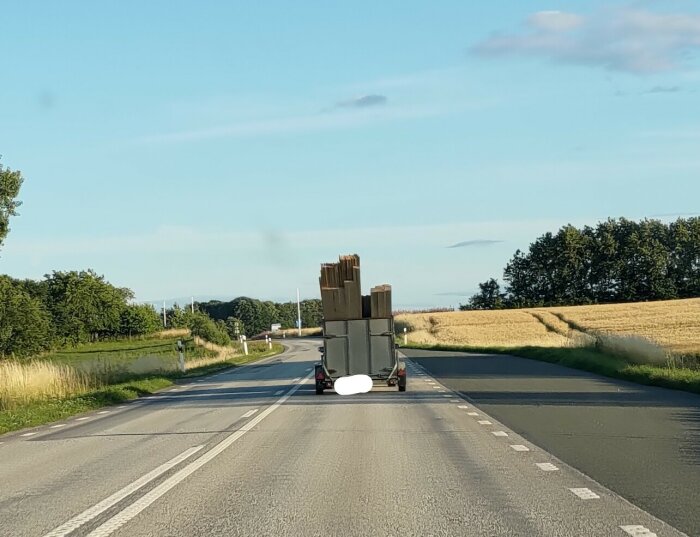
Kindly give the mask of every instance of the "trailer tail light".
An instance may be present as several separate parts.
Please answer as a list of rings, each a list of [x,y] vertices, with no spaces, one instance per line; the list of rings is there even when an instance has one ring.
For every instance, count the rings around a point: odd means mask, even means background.
[[[318,370],[315,376],[316,380],[324,380],[325,378],[325,376],[323,370]]]
[[[404,368],[400,368],[398,371],[397,375],[400,377],[406,376],[406,369]]]

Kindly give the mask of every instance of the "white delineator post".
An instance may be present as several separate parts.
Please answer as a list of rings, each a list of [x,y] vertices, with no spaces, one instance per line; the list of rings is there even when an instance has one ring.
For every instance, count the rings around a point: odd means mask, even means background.
[[[246,355],[248,355],[248,348],[245,334],[241,336],[242,340],[244,353]]]
[[[407,345],[407,328],[405,327],[403,328],[404,336],[404,345]]]
[[[269,336],[267,341],[269,350],[272,350],[273,347],[272,340],[271,336]]]
[[[185,371],[184,345],[183,344],[181,340],[178,340],[177,345],[178,349],[179,361],[179,367],[180,371],[184,373]]]
[[[298,330],[298,336],[301,337],[302,333],[302,326],[300,308],[300,299],[299,288],[297,288],[297,310],[298,316],[297,320]]]

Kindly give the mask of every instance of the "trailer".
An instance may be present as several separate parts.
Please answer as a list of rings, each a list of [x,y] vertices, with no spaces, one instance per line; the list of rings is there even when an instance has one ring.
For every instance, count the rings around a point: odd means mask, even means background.
[[[322,362],[315,367],[316,394],[321,395],[325,389],[331,389],[338,378],[351,375],[368,375],[375,383],[385,383],[389,386],[398,386],[398,391],[402,392],[406,391],[406,370],[404,361],[399,358],[394,339],[394,324],[393,317],[323,321],[323,333]]]

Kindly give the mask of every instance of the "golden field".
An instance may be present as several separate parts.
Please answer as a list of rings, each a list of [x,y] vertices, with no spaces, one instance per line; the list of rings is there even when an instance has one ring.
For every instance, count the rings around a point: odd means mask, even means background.
[[[397,332],[402,332],[404,325],[409,331],[409,343],[458,345],[478,347],[521,347],[526,346],[547,347],[582,346],[594,342],[597,337],[607,342],[615,338],[629,345],[653,347],[658,346],[675,354],[700,355],[700,298],[657,302],[587,306],[524,309],[514,310],[403,314],[396,316]]]

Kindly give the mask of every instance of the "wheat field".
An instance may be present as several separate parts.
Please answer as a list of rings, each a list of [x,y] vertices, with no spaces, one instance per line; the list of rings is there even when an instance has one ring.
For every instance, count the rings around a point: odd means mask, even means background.
[[[515,347],[530,346],[545,347],[582,346],[590,344],[600,337],[610,345],[623,344],[640,348],[646,345],[652,355],[655,347],[677,354],[700,355],[700,298],[670,301],[606,305],[490,311],[470,311],[460,312],[401,314],[396,317],[397,331],[400,335],[404,326],[409,330],[408,339],[412,343],[459,345],[479,347]]]

